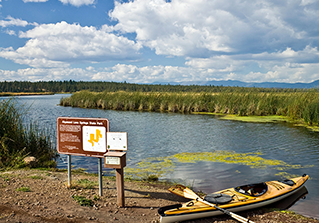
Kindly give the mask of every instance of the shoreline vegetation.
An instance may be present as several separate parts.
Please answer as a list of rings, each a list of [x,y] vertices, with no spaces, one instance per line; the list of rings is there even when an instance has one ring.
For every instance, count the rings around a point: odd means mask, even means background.
[[[20,93],[14,92],[0,92],[0,97],[16,96],[29,96],[44,95],[52,95],[55,93],[51,92],[18,92]]]
[[[67,106],[84,108],[103,109],[127,111],[173,112],[178,113],[203,114],[219,115],[226,119],[254,121],[252,117],[262,121],[284,121],[291,122],[311,127],[315,130],[319,125],[319,93],[317,89],[311,89],[306,91],[286,92],[276,92],[278,91],[262,92],[253,90],[249,91],[246,89],[242,91],[239,87],[238,90],[233,92],[226,91],[218,92],[204,92],[200,93],[192,92],[129,92],[125,91],[107,92],[109,91],[99,92],[82,91],[74,93],[71,97],[62,98],[60,101],[60,106]]]
[[[27,109],[22,106],[18,106],[13,97],[8,99],[0,100],[0,171],[15,168],[21,168],[26,166],[24,159],[28,156],[36,157],[37,161],[31,165],[43,167],[55,167],[56,163],[55,159],[58,155],[52,142],[52,137],[48,128],[40,128],[36,122],[27,119]]]

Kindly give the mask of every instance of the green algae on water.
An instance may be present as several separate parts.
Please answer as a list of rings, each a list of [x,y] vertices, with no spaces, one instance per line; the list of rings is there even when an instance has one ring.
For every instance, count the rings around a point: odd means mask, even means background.
[[[231,115],[228,115],[220,117],[220,119],[232,120],[236,121],[249,122],[268,123],[281,122],[290,122],[289,118],[288,118],[284,116],[273,115],[265,116],[247,116]]]
[[[257,155],[260,155],[260,153],[236,153],[232,151],[215,151],[213,152],[190,153],[186,152],[173,155],[173,157],[177,159],[178,162],[185,163],[189,162],[194,163],[197,161],[216,162],[245,165],[253,167],[262,168],[264,168],[268,166],[273,166],[284,165],[286,164],[282,161],[278,160],[271,160],[265,159]]]
[[[224,114],[220,113],[202,112],[193,112],[193,114],[212,115],[216,116],[220,119],[227,120],[239,121],[246,122],[267,123],[284,122],[291,122],[291,120],[286,116],[278,115],[274,115],[260,116],[254,115],[242,116],[234,114]]]
[[[233,151],[215,151],[211,152],[193,152],[195,153],[188,152],[178,153],[170,156],[164,157],[153,157],[144,159],[138,163],[136,167],[125,167],[125,177],[132,178],[147,179],[149,175],[154,175],[158,177],[161,177],[168,173],[173,172],[178,163],[186,163],[209,162],[216,162],[221,163],[243,165],[248,166],[252,168],[264,169],[270,167],[273,169],[282,171],[284,170],[306,168],[313,167],[311,166],[302,166],[298,164],[289,164],[285,162],[280,160],[270,159],[266,159],[260,156],[263,154],[259,152],[253,153],[237,153]]]

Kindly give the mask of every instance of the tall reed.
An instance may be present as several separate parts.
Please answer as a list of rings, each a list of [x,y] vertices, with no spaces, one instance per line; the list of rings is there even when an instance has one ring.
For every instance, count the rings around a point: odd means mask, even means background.
[[[51,137],[48,129],[41,128],[34,122],[30,121],[30,124],[23,124],[24,119],[23,117],[26,111],[23,107],[18,107],[13,98],[12,99],[0,100],[0,169],[4,169],[16,167],[22,167],[24,164],[23,159],[29,155],[37,158],[39,166],[48,167],[53,167],[57,164],[53,160],[57,155],[56,151],[51,141]]]
[[[245,91],[229,92],[229,91],[214,93],[174,92],[123,92],[125,91],[96,93],[87,91],[83,91],[73,94],[70,98],[61,98],[60,105],[77,107],[122,110],[161,111],[164,112],[179,112],[183,113],[200,112],[208,112],[228,114],[235,114],[243,116],[252,115],[262,116],[271,115],[281,115],[289,117],[293,119],[302,119],[310,125],[319,125],[319,92],[316,90],[310,90],[301,92],[263,92],[253,91],[249,92]]]

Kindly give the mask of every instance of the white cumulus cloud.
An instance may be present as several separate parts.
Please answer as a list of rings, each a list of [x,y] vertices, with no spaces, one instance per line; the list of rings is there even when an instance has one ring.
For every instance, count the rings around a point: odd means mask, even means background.
[[[24,20],[14,18],[10,16],[8,16],[7,15],[6,20],[0,20],[0,26],[2,27],[15,26],[19,26],[24,27],[28,25],[32,25],[34,26],[38,24],[36,23],[30,23]]]
[[[3,70],[0,69],[0,81],[28,80],[29,81],[64,80],[77,80],[90,81],[94,80],[99,81],[114,81],[121,82],[125,81],[133,83],[143,83],[164,82],[168,81],[173,82],[202,81],[219,80],[225,80],[230,79],[251,82],[275,81],[282,82],[309,82],[319,79],[319,75],[317,71],[319,70],[319,64],[311,63],[313,64],[306,63],[302,64],[290,63],[288,62],[283,64],[269,64],[270,68],[265,71],[250,71],[244,76],[238,73],[236,68],[231,71],[225,71],[221,69],[206,69],[194,67],[162,66],[164,65],[152,66],[146,66],[140,67],[128,64],[118,64],[114,66],[103,69],[101,68],[95,68],[90,66],[85,68],[55,67],[49,68],[36,68],[18,69],[17,71]],[[235,66],[239,67],[242,65],[239,61]]]
[[[58,0],[64,4],[69,4],[74,6],[79,7],[83,5],[91,5],[95,3],[95,0]],[[50,0],[24,0],[22,1],[26,3],[31,2],[46,2]]]
[[[58,0],[64,4],[71,4],[71,5],[79,7],[80,6],[85,5],[89,5],[94,4],[95,0]]]
[[[23,20],[10,17],[0,21],[2,32],[25,39],[25,44],[18,48],[9,47],[0,49],[0,56],[18,63],[32,66],[29,70],[23,69],[16,72],[1,71],[3,75],[21,78],[25,75],[30,75],[30,79],[37,80],[42,74],[44,79],[105,80],[147,83],[164,81],[169,82],[222,80],[263,81],[308,82],[319,79],[319,18],[319,0],[302,0],[298,1],[284,0],[280,1],[266,0],[244,1],[222,0],[133,0],[127,1],[115,0],[114,8],[108,13],[112,26],[105,24],[99,28],[92,26],[85,26],[63,22],[48,24],[31,24]],[[64,4],[79,7],[85,5],[99,5],[93,0],[58,0]],[[95,63],[116,61],[117,65],[103,69],[97,69]],[[28,25],[35,25],[30,30],[22,32],[10,30],[8,27],[15,26],[25,27]],[[72,68],[78,63],[92,63],[86,68]],[[24,0],[24,2],[39,2],[42,0]],[[135,64],[128,64],[133,61],[143,62]],[[152,65],[146,66],[147,61],[151,61]],[[173,58],[172,63],[168,58]]]
[[[109,16],[118,23],[114,28],[125,33],[136,33],[138,41],[155,50],[157,54],[165,55],[184,56],[197,58],[202,57],[210,57],[211,55],[233,53],[242,54],[248,52],[254,52],[258,53],[284,49],[288,46],[292,48],[296,48],[303,44],[303,48],[311,43],[319,40],[318,35],[314,36],[319,30],[319,22],[318,17],[313,15],[318,15],[318,2],[317,7],[313,7],[311,0],[304,0],[304,5],[299,2],[283,1],[282,2],[257,0],[252,2],[250,1],[200,0],[196,1],[190,0],[174,0],[170,1],[158,0],[136,0],[134,1],[124,2],[116,1],[114,10],[109,13]],[[308,26],[309,22],[315,26]],[[295,19],[297,15],[300,19]]]
[[[46,2],[49,0],[23,0],[24,3],[31,2]]]
[[[123,33],[135,33],[137,41],[155,51],[157,55],[174,56],[185,58],[189,73],[194,70],[198,71],[198,75],[195,74],[191,77],[205,80],[222,79],[252,80],[257,81],[256,77],[265,81],[286,81],[290,82],[302,80],[311,81],[318,77],[318,72],[312,67],[318,67],[319,23],[318,17],[319,13],[319,1],[311,0],[293,1],[285,0],[281,1],[261,0],[252,1],[208,0],[173,0],[169,1],[161,0],[137,0],[125,2],[116,1],[114,9],[108,15],[117,23],[113,29]],[[164,76],[165,72],[159,72]]]
[[[0,57],[12,60],[17,63],[29,65],[33,67],[44,67],[65,66],[70,63],[75,62],[99,62],[113,60],[133,60],[139,58],[139,54],[138,52],[141,47],[141,45],[124,37],[120,36],[100,30],[99,30],[92,26],[88,27],[88,26],[83,27],[78,24],[69,24],[63,21],[55,24],[43,24],[25,32],[20,32],[19,37],[29,39],[25,45],[15,50],[12,47],[0,49]]]
[[[6,30],[5,33],[7,33],[7,34],[12,36],[16,36],[16,34],[14,30]]]

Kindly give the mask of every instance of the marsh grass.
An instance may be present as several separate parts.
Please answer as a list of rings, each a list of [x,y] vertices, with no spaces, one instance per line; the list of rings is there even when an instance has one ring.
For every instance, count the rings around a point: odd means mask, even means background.
[[[317,89],[314,89],[306,91],[286,92],[269,91],[271,92],[249,91],[243,91],[210,93],[178,92],[126,92],[122,91],[114,92],[106,92],[98,93],[86,91],[77,92],[70,97],[61,99],[60,105],[67,106],[87,108],[93,108],[128,111],[148,111],[171,112],[187,113],[206,112],[224,114],[230,114],[242,116],[284,116],[294,120],[302,120],[309,125],[319,125],[319,93]]]
[[[21,188],[17,188],[16,191],[28,192],[32,192],[31,191],[30,187],[19,187]]]
[[[57,154],[53,146],[49,129],[41,128],[38,126],[36,122],[31,121],[27,124],[24,123],[27,110],[22,106],[18,106],[13,98],[10,99],[0,100],[0,170],[12,168],[19,168],[25,166],[23,159],[27,156],[33,156],[37,158],[38,162],[38,166],[49,167],[56,167],[56,162],[52,159],[56,158]]]
[[[29,176],[29,178],[34,179],[43,179],[43,177],[42,176],[34,175],[33,176]]]
[[[73,187],[78,188],[88,189],[92,189],[99,184],[98,183],[98,182],[87,180],[89,179],[79,179],[78,181],[74,183]]]
[[[95,204],[94,203],[91,199],[88,199],[82,196],[73,195],[72,198],[78,203],[82,206],[87,206],[91,207]]]

